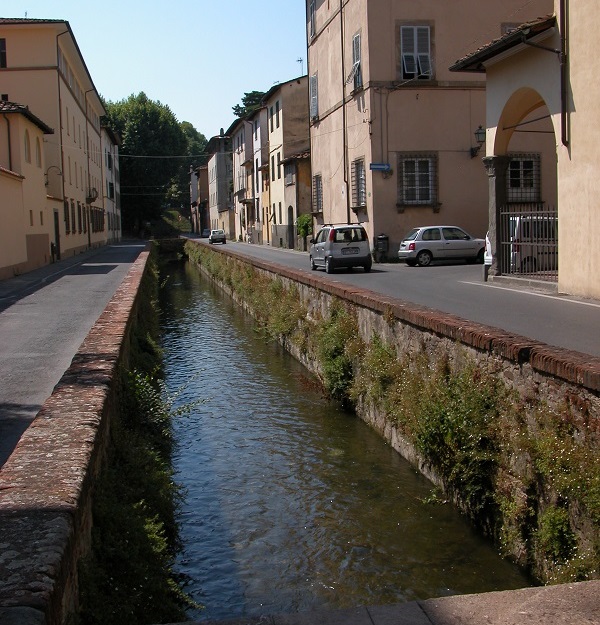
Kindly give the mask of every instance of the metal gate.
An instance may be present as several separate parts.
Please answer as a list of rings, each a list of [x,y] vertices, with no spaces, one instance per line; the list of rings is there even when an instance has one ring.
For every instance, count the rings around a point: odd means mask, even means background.
[[[556,209],[547,207],[542,203],[535,203],[525,204],[519,203],[506,205],[500,212],[500,238],[501,242],[498,260],[502,275],[513,275],[547,281],[558,281],[558,214]]]

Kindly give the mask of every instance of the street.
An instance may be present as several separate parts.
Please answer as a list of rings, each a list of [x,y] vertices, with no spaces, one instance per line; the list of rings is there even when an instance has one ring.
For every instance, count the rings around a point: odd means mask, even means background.
[[[322,271],[316,272],[322,279],[337,281],[369,289],[375,292],[445,312],[486,325],[495,327],[552,345],[600,357],[600,302],[550,293],[525,287],[483,281],[483,266],[459,262],[455,264],[434,264],[429,267],[409,267],[402,263],[388,263],[374,264],[371,272],[367,274],[361,268],[350,271],[340,269],[329,275]],[[311,273],[308,253],[228,241],[226,247],[236,253],[298,269]],[[205,239],[199,239],[202,244],[208,244]]]

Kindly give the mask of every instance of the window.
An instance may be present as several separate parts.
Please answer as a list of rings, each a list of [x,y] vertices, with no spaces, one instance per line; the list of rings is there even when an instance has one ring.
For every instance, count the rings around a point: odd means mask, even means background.
[[[285,185],[291,185],[295,183],[295,167],[294,163],[286,163],[284,166],[284,171]]]
[[[77,214],[78,232],[81,233],[82,231],[82,209],[81,204],[78,200],[77,205]]]
[[[271,157],[271,180],[274,181],[275,179],[275,157],[273,154]]]
[[[279,217],[279,223],[281,224],[283,223],[282,218],[282,206],[281,202],[278,203]]]
[[[318,76],[316,73],[310,77],[310,116],[312,120],[318,118]]]
[[[280,126],[280,104],[278,99],[275,104],[276,124],[276,128],[279,128]]]
[[[66,234],[70,234],[70,220],[69,205],[68,200],[64,200],[64,214],[65,230]]]
[[[507,179],[508,202],[536,202],[540,201],[541,192],[540,187],[540,154],[512,154],[509,165]]]
[[[42,164],[41,147],[39,137],[36,137],[36,166],[40,168],[41,168]]]
[[[312,200],[312,213],[323,213],[323,196],[322,175],[316,175],[313,177]]]
[[[277,224],[276,211],[276,207],[275,203],[273,203],[272,210],[273,223],[276,225]]]
[[[437,156],[430,154],[398,154],[398,206],[415,205],[422,205],[437,206],[438,202],[437,193]]]
[[[71,199],[71,215],[72,231],[74,235],[75,233],[76,226],[75,209],[75,204],[73,199]]]
[[[7,60],[6,39],[4,38],[0,38],[0,68],[6,68],[7,66]]]
[[[277,154],[277,178],[278,180],[281,179],[281,154],[279,151]]]
[[[31,149],[30,138],[28,130],[25,130],[24,141],[24,156],[25,160],[27,163],[31,163]]]
[[[310,3],[309,15],[310,13],[309,22],[309,33],[310,37],[314,37],[316,30],[316,4],[315,0],[312,0]]]
[[[274,130],[273,117],[274,119],[274,110],[272,106],[269,108],[270,124],[270,132],[272,133]]]
[[[351,178],[352,196],[352,208],[362,208],[366,207],[366,180],[364,160],[363,158],[355,160],[352,164]]]
[[[352,45],[352,60],[353,64],[350,74],[346,80],[346,84],[353,82],[353,89],[355,90],[362,87],[361,57],[361,40],[360,33],[354,34]]]
[[[430,26],[402,26],[400,35],[401,39],[400,52],[401,50],[401,77],[406,80],[411,79],[431,79],[433,75],[431,59],[430,40]]]

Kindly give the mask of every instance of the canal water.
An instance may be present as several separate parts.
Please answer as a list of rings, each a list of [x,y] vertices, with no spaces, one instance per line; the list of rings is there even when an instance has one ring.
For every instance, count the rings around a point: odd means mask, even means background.
[[[402,602],[448,595],[517,588],[530,585],[530,580],[517,568],[500,558],[492,546],[477,535],[451,505],[432,502],[433,487],[362,421],[325,400],[309,374],[275,343],[268,342],[255,330],[251,321],[190,265],[172,265],[162,295],[162,328],[168,389],[181,392],[180,402],[203,401],[174,423],[176,480],[183,486],[184,497],[178,516],[183,546],[177,562],[177,571],[187,579],[186,591],[205,608],[188,614],[192,620],[219,619]]]

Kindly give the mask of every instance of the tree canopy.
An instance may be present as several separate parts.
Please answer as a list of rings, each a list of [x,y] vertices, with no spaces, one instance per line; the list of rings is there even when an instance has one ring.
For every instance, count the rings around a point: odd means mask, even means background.
[[[182,157],[190,153],[190,148],[200,155],[202,142],[207,140],[187,122],[188,126],[179,123],[167,105],[149,99],[145,93],[141,92],[118,102],[105,102],[107,124],[120,135],[120,167],[122,222],[124,232],[138,233],[144,222],[158,217],[172,187],[173,180],[178,178],[183,167],[189,172],[189,159]]]
[[[242,104],[237,104],[231,108],[236,117],[242,118],[260,108],[261,103],[265,93],[260,91],[253,91],[251,92],[246,92],[242,98]]]

